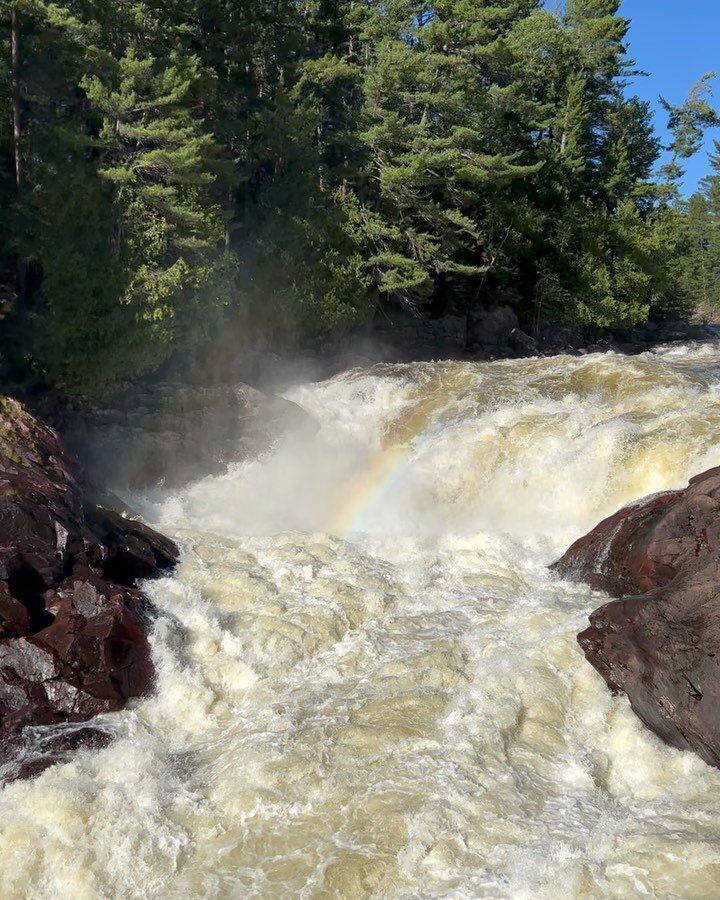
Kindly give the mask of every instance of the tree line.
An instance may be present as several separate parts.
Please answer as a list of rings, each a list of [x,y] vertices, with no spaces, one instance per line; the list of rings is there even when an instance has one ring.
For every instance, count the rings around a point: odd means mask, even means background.
[[[240,316],[313,337],[366,322],[380,306],[456,314],[501,302],[513,305],[528,328],[550,321],[629,327],[655,317],[713,311],[720,298],[720,144],[701,190],[687,202],[680,193],[684,161],[700,150],[705,130],[720,124],[711,102],[709,75],[700,80],[680,107],[665,103],[672,143],[663,149],[653,127],[650,104],[630,94],[627,83],[637,74],[627,54],[628,20],[619,13],[620,0],[569,0],[556,11],[533,0],[3,0],[0,48],[0,201],[0,354],[12,371],[75,394],[152,370],[177,349],[208,341]]]

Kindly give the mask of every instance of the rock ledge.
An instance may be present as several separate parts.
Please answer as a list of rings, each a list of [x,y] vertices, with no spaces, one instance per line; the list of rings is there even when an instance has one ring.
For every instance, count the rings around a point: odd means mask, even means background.
[[[151,577],[174,566],[179,555],[175,545],[148,527],[88,499],[88,486],[53,430],[38,422],[16,401],[0,397],[0,738],[4,750],[0,757],[6,776],[35,772],[52,761],[59,748],[93,739],[92,728],[59,729],[55,741],[45,742],[43,753],[16,765],[28,729],[87,721],[97,714],[121,709],[129,699],[147,692],[154,678],[145,622],[147,604],[136,586],[138,579]]]
[[[624,509],[598,525],[591,533],[577,542],[553,568],[564,576],[577,578],[618,598],[590,615],[590,627],[577,637],[588,659],[614,691],[623,691],[641,720],[671,746],[695,751],[709,764],[720,767],[720,467],[693,478],[686,489],[660,494]]]

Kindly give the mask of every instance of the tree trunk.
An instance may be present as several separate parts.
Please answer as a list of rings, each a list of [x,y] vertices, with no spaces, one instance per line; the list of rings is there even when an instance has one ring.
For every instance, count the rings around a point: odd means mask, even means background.
[[[14,4],[11,9],[11,82],[10,86],[12,113],[13,146],[16,190],[19,195],[22,187],[23,170],[22,161],[22,133],[21,110],[20,81],[20,57],[19,16]],[[15,264],[15,291],[19,308],[25,308],[27,301],[28,262],[22,255],[18,255]]]
[[[560,155],[564,157],[566,153],[567,145],[567,136],[570,125],[570,96],[568,96],[566,103],[565,116],[560,145]]]
[[[349,38],[348,49],[348,56],[352,57],[354,53],[354,33],[351,31]],[[355,5],[354,0],[351,0],[350,4],[350,8],[351,14],[354,9]]]
[[[21,124],[20,101],[19,60],[19,26],[17,10],[14,5],[11,10],[11,92],[13,139],[13,146],[15,161],[15,175],[17,191],[21,188],[22,177],[21,144],[22,133]]]

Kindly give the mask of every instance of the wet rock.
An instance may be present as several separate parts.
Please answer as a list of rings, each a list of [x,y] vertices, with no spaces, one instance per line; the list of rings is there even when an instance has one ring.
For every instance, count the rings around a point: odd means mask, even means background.
[[[667,343],[694,341],[704,341],[713,338],[711,331],[705,326],[681,320],[672,319],[658,322],[648,322],[629,330],[622,331],[615,328],[613,334],[620,344],[623,351],[626,346],[631,348],[631,352],[642,352],[648,348]]]
[[[451,315],[435,317],[423,311],[412,312],[396,310],[388,314],[384,313],[377,318],[372,330],[372,336],[365,342],[353,338],[343,346],[336,347],[336,364],[331,371],[337,371],[357,364],[383,362],[435,359],[439,356],[452,357],[462,355],[466,347],[467,315]],[[365,359],[358,359],[358,348]],[[327,349],[322,352],[327,358]]]
[[[280,397],[265,394],[245,384],[206,386],[178,382],[141,384],[129,387],[102,407],[76,415],[65,427],[64,434],[73,451],[81,456],[93,479],[125,488],[143,488],[157,484],[175,485],[222,470],[229,464],[265,450],[290,430],[317,430],[317,424],[297,405]]]
[[[474,359],[481,361],[491,361],[514,358],[516,354],[509,346],[497,345],[488,345],[483,347],[474,354]]]
[[[146,627],[147,604],[136,587],[137,579],[150,577],[172,567],[178,558],[176,545],[143,524],[88,501],[89,490],[84,477],[64,449],[55,432],[35,420],[14,400],[0,400],[0,740],[3,748],[0,763],[6,763],[22,743],[23,729],[86,721],[97,714],[121,709],[129,698],[144,694],[152,684],[153,673]],[[41,765],[35,758],[32,769]]]
[[[438,320],[437,331],[440,345],[454,348],[459,350],[465,347],[467,336],[467,315],[461,315],[453,316],[447,315]]]
[[[509,340],[509,345],[516,355],[521,356],[533,356],[538,354],[538,346],[536,340],[518,328],[516,328],[510,333]]]
[[[469,312],[467,320],[467,341],[468,347],[502,347],[507,348],[510,344],[511,336],[515,330],[519,330],[519,323],[516,313],[508,306],[500,306],[492,308]]]
[[[128,587],[133,585],[140,579],[149,578],[161,571],[171,568],[177,560],[177,549],[174,543],[140,522],[126,517],[111,509],[87,504],[85,508],[86,519],[91,528],[96,532],[102,534],[105,551],[102,567],[106,576]]]
[[[537,335],[537,343],[542,352],[548,354],[576,352],[587,346],[591,341],[581,327],[552,324],[546,324],[539,329]]]
[[[0,781],[5,782],[21,778],[29,778],[40,774],[50,766],[56,763],[69,761],[79,749],[99,749],[109,744],[113,736],[107,728],[96,723],[90,724],[70,724],[64,723],[59,725],[49,725],[27,726],[22,734],[11,738],[5,742],[0,759]]]
[[[618,512],[576,543],[554,567],[561,574],[582,580],[619,598],[591,614],[590,625],[578,638],[586,656],[613,690],[626,693],[635,712],[647,726],[673,747],[694,750],[711,765],[720,766],[720,469],[713,469],[693,479],[686,489],[657,495]]]
[[[656,332],[656,339],[662,342],[667,342],[686,341],[692,339],[694,329],[689,323],[679,320],[672,320],[659,323]]]

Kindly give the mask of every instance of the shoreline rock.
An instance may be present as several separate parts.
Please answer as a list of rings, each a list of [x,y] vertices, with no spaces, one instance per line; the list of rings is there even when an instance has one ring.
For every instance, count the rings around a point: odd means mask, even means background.
[[[597,669],[613,692],[625,692],[637,717],[667,743],[680,749],[695,751],[709,764],[720,768],[720,468],[712,469],[692,479],[686,489],[656,495],[616,513],[574,544],[552,568],[561,575],[580,580],[617,598],[590,615],[590,626],[577,637],[589,662]]]
[[[674,343],[718,340],[718,326],[701,326],[678,320],[655,323],[651,322],[632,328],[602,330],[555,324],[531,328],[528,323],[521,324],[513,308],[507,305],[498,305],[469,313],[465,316],[447,316],[436,318],[422,314],[414,316],[401,312],[395,313],[392,319],[378,320],[369,336],[368,346],[372,348],[373,339],[386,349],[383,361],[414,361],[426,359],[453,358],[472,360],[488,360],[540,356],[545,357],[563,354],[576,355],[613,351],[631,356]]]
[[[196,478],[220,472],[230,464],[261,452],[291,429],[317,430],[317,425],[305,411],[295,404],[278,396],[264,393],[243,383],[203,384],[178,379],[170,381],[151,380],[131,386],[98,407],[69,415],[62,430],[64,438],[96,482],[131,490],[142,489],[160,484],[169,487],[181,485]]]
[[[56,432],[32,417],[16,400],[0,398],[0,739],[3,749],[0,758],[6,776],[30,774],[51,763],[58,743],[76,746],[78,733],[83,744],[93,729],[75,730],[75,740],[59,731],[55,742],[47,742],[45,757],[34,759],[31,769],[14,769],[25,728],[84,722],[101,713],[121,710],[129,699],[148,692],[154,677],[146,626],[148,605],[137,586],[138,579],[153,577],[175,566],[179,554],[175,544],[141,523],[88,500],[89,487],[81,471],[67,453]]]

